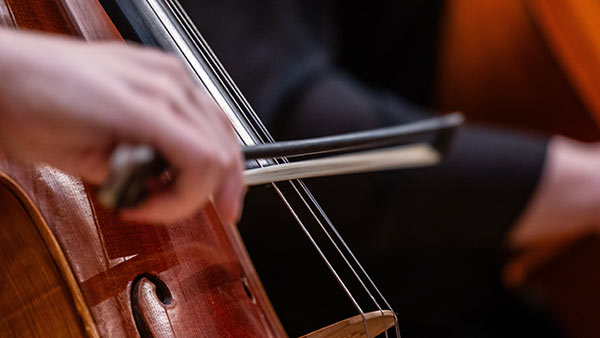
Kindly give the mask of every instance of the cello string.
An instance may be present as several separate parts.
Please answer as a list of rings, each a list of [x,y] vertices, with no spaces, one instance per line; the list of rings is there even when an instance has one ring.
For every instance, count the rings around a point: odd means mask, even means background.
[[[206,65],[210,69],[210,73],[215,75],[217,81],[221,84],[221,88],[226,91],[227,97],[231,99],[229,102],[235,105],[236,110],[242,114],[239,118],[246,118],[244,111],[246,107],[241,106],[236,98],[239,97],[240,93],[233,94],[230,90],[231,86],[226,85],[222,80],[223,73],[220,69],[224,69],[216,57],[195,27],[191,22],[191,20],[185,11],[178,2],[167,0],[162,0],[172,15],[184,30],[189,40],[194,45],[195,50],[199,52]],[[259,143],[266,143],[254,125],[249,122],[246,126],[251,128],[253,135],[257,138]],[[181,54],[190,65],[191,63],[183,51]],[[238,131],[234,129],[239,137],[240,135]],[[199,74],[195,73],[197,77],[200,78]],[[195,71],[194,67],[189,67]],[[243,140],[240,136],[238,139]],[[243,144],[248,145],[245,141]]]
[[[255,126],[258,126],[264,136],[272,142],[272,138],[252,108],[230,78],[212,51],[198,32],[193,25],[188,22],[189,18],[185,12],[177,2],[166,0],[171,10],[174,15],[198,49],[202,51],[204,59],[213,72],[219,75],[217,78],[230,97],[238,100],[232,100],[259,138],[264,142],[261,134],[257,131]],[[318,203],[312,194],[301,180],[296,181],[314,206],[311,207],[293,182],[290,183],[294,189],[333,245],[374,303],[383,315],[383,310],[345,255],[334,240],[329,232],[325,228],[323,224],[313,209],[315,207],[338,238],[346,250],[353,259],[361,271],[367,278],[378,294],[394,315],[394,321],[397,329],[397,320],[396,315],[370,277],[355,256]],[[290,211],[294,216],[321,256],[344,290],[361,313],[365,322],[364,314],[349,291],[312,236],[306,227],[301,221],[279,188],[274,184],[272,184]],[[238,101],[241,99],[242,108]],[[248,114],[250,117],[253,121],[248,120]],[[364,329],[368,329],[366,324]],[[197,41],[194,41],[194,36]],[[397,335],[399,338],[399,331]]]
[[[218,71],[221,75],[221,76],[227,80],[228,84],[225,84],[221,79],[221,84],[225,87],[228,92],[228,94],[233,95],[229,91],[231,87],[236,93],[237,98],[241,98],[246,111],[253,113],[254,112],[244,97],[239,91],[239,90],[232,82],[224,71],[222,66],[216,57],[208,47],[207,49],[201,48],[207,50],[207,54],[211,56],[212,62],[213,64],[217,64],[215,68],[211,63],[210,65],[213,71]],[[383,314],[383,312],[381,308],[362,280],[357,274],[354,268],[348,261],[348,260],[331,237],[331,235],[325,230],[323,225],[315,214],[311,207],[310,211],[313,215],[314,218],[318,220],[320,225],[326,233],[329,239],[335,246],[339,253],[343,258],[352,271],[360,282],[363,287],[369,294],[369,295],[373,301]],[[256,118],[255,114],[251,114],[255,122],[250,124],[255,130],[254,125],[261,127],[263,133],[269,137],[268,133],[261,122]],[[187,20],[180,20],[180,24],[187,26],[188,34],[191,32],[194,33],[194,27],[189,25],[185,21]],[[313,202],[313,204],[316,204],[316,200],[314,198],[307,189],[305,185],[300,181],[302,189],[306,191]],[[316,206],[319,211],[324,217],[330,225],[332,225],[330,220],[323,211],[318,204]],[[356,257],[350,250],[346,243],[342,242],[346,248],[347,251],[350,251],[354,260],[356,261]],[[365,275],[367,273],[362,266],[358,266]],[[184,10],[179,9],[180,14],[186,15]],[[203,40],[201,35],[197,34],[193,34],[198,38]],[[381,292],[376,288],[377,293],[381,296]],[[371,285],[374,285],[373,281],[369,278]],[[303,196],[302,198],[305,204],[307,204]],[[338,232],[336,234],[337,237],[341,237]],[[240,109],[238,102],[235,102]],[[298,194],[297,188],[294,186]],[[174,5],[177,7],[178,3]],[[205,41],[200,41],[205,43],[206,45]],[[386,304],[388,302],[384,300]],[[196,47],[201,47],[200,45]],[[391,309],[388,304],[389,309]],[[393,310],[391,311],[395,314]]]
[[[209,62],[209,66],[211,67],[213,71],[218,71],[222,76],[222,78],[225,78],[230,83],[225,84],[221,79],[221,84],[224,85],[225,89],[227,90],[229,95],[233,96],[231,92],[229,92],[230,88],[235,89],[237,98],[243,98],[237,87],[233,85],[232,81],[227,77],[225,72],[223,70],[223,66],[218,63],[218,59],[212,54],[209,48],[201,48],[201,49],[206,52],[204,56],[206,60],[206,54],[208,54],[212,60],[210,60],[214,62]],[[181,25],[187,27],[185,27],[189,36],[190,33],[197,36],[196,37],[200,42],[201,43],[193,42],[195,43],[197,47],[203,47],[203,45],[207,45],[200,40],[202,37],[194,31],[193,26],[186,22],[185,18],[181,17],[186,14],[185,13],[182,9],[178,8],[176,7],[178,7],[176,3],[172,3],[173,5],[171,9],[175,9],[178,13],[176,13],[180,16],[177,18]],[[255,116],[253,116],[255,121],[255,123],[251,123],[251,126],[258,125],[262,130],[263,134],[267,135],[267,137],[269,137],[268,133],[262,124],[257,120]],[[252,112],[252,110],[248,103],[244,99],[242,104],[247,108],[243,110]],[[314,218],[314,209],[313,211],[311,207],[311,210],[310,210]],[[235,102],[238,107],[240,108],[238,102]],[[340,250],[338,248],[336,244],[336,250],[337,248],[339,252]],[[331,241],[331,237],[328,233],[328,235]],[[343,258],[347,261],[348,261],[346,257]],[[213,64],[217,64],[214,67]],[[296,186],[294,188],[297,190]],[[305,202],[304,198],[303,199]]]
[[[372,279],[366,271],[363,266],[353,252],[349,247],[333,223],[322,209],[321,207],[309,190],[309,196],[315,205],[320,211],[325,218],[326,222],[335,234],[338,239],[342,244],[346,251],[352,258],[355,263],[359,268],[362,273],[367,279],[373,288],[387,307],[387,308],[391,310],[394,318],[396,336],[400,338],[401,337],[398,323],[398,319],[396,313],[386,299]],[[304,182],[301,182],[302,185],[305,185]],[[386,335],[387,338],[387,332]]]
[[[246,111],[253,110],[233,81],[226,72],[224,67],[207,43],[185,11],[178,1],[164,0],[171,10],[178,22],[185,30],[190,40],[201,54],[206,63],[210,68],[211,72],[216,75],[216,79],[221,85],[223,89],[227,91],[227,95],[231,98],[237,109],[241,113],[243,118],[247,121],[249,126],[257,137],[261,144],[266,142],[256,126],[262,123],[251,123],[249,122]],[[265,128],[262,132],[266,131]]]
[[[302,230],[308,238],[311,243],[321,258],[325,263],[328,268],[340,285],[355,307],[361,315],[363,321],[363,325],[365,330],[366,336],[368,338],[370,337],[368,329],[368,325],[364,311],[362,309],[335,269],[331,264],[328,259],[314,239],[310,232],[303,223],[287,199],[275,183],[271,183],[274,188],[286,206],[300,226]]]
[[[322,221],[317,215],[313,213],[313,217],[317,220],[319,225],[328,238],[352,272],[357,278],[362,287],[376,306],[381,314],[382,318],[385,324],[385,315],[383,310],[376,299],[370,291],[368,287],[358,275],[353,265],[348,260],[346,256],[342,252],[335,240],[332,238],[330,233],[325,228]],[[350,250],[337,231],[326,214],[322,209],[312,194],[302,180],[297,180],[313,204],[321,214],[329,225],[329,227],[335,230],[335,234],[349,252],[356,263],[362,270],[364,273],[364,270],[354,255]],[[305,201],[304,196],[297,190],[296,190],[299,196]],[[370,277],[367,274],[367,277],[371,283],[373,283]],[[394,313],[394,312],[388,303],[388,308]],[[386,329],[385,334],[386,338],[389,336]],[[375,290],[379,291],[375,286]],[[396,320],[393,321],[397,324]],[[398,332],[397,336],[400,337]],[[311,214],[313,211],[311,208]]]

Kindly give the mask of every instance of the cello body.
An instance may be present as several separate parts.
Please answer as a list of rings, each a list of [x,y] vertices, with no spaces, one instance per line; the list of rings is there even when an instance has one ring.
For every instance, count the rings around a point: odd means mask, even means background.
[[[586,34],[577,39],[554,35],[554,31],[579,37],[579,31],[570,30],[563,25],[555,25],[546,14],[564,13],[568,19],[570,13],[561,7],[578,7],[585,2],[574,1],[538,1],[534,0],[486,1],[449,0],[446,5],[444,19],[442,23],[436,81],[435,105],[440,109],[447,110],[461,109],[473,121],[488,122],[547,133],[557,133],[581,140],[592,141],[600,140],[600,131],[596,116],[600,116],[600,106],[596,103],[598,95],[591,94],[594,88],[583,90],[584,83],[593,82],[587,79],[581,81],[575,74],[574,62],[564,56],[575,51],[560,51],[557,42],[567,39],[578,43]],[[595,57],[582,52],[587,58],[579,58],[578,66],[586,66],[586,77],[600,78],[600,68]],[[598,10],[596,5],[588,11]],[[585,72],[577,68],[577,74]]]
[[[223,224],[210,203],[191,219],[173,224],[159,225],[121,222],[113,213],[102,208],[93,197],[96,188],[46,165],[28,165],[9,158],[0,157],[0,268],[0,335],[20,337],[264,337],[287,337],[262,287],[234,224]],[[77,36],[87,40],[123,40],[97,0],[0,0],[0,24],[4,26]]]
[[[556,133],[585,141],[600,141],[600,6],[597,1],[541,0],[480,1],[448,0],[442,28],[436,94],[436,106],[441,109],[461,109],[471,120],[497,124],[545,133]],[[533,248],[509,264],[506,270],[506,278],[512,287],[525,287],[533,291],[546,306],[569,337],[597,337],[600,327],[597,322],[600,274],[596,265],[600,255],[600,242],[595,234],[582,238],[564,238]]]

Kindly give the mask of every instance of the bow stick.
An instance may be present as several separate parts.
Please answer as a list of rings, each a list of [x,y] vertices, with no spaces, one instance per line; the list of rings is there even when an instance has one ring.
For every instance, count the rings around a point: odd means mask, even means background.
[[[245,181],[249,186],[273,182],[304,178],[426,166],[438,163],[446,152],[456,129],[463,121],[463,116],[457,113],[396,126],[352,133],[301,140],[270,143],[241,147],[246,160]],[[165,160],[148,145],[137,146],[121,145],[114,152],[111,158],[111,173],[108,180],[99,188],[98,195],[100,202],[106,207],[115,209],[135,206],[142,202],[147,194],[147,182],[164,174],[169,167]],[[288,162],[286,158],[313,156],[329,155],[328,157]]]

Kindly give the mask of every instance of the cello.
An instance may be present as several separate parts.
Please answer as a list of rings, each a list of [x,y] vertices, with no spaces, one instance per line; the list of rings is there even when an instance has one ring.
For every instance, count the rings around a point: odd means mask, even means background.
[[[285,333],[261,285],[234,225],[222,223],[213,206],[209,203],[193,218],[173,224],[126,223],[100,204],[96,196],[97,188],[43,164],[33,166],[2,158],[0,162],[0,199],[3,206],[0,225],[3,243],[1,269],[4,273],[0,294],[2,332],[15,336],[165,337],[169,336],[222,337],[286,337]],[[270,141],[269,136],[205,43],[176,1],[121,1],[122,9],[144,42],[179,54],[197,79],[226,113],[243,143],[254,144]],[[0,21],[3,25],[75,36],[88,40],[120,40],[121,36],[99,3],[94,0],[0,1]],[[311,334],[306,337],[339,337],[351,335],[373,337],[396,323],[395,315],[381,295],[376,292],[378,310],[367,314],[357,305],[360,315]],[[290,187],[320,213],[318,205],[301,181],[290,181]],[[256,161],[258,167],[270,161]],[[274,186],[286,202],[284,194]]]
[[[97,337],[242,336],[284,337],[285,333],[269,303],[234,227],[222,224],[213,207],[208,205],[192,219],[170,225],[126,224],[91,198],[95,190],[80,180],[43,165],[29,166],[3,158],[1,179],[2,221],[2,270],[5,274],[1,287],[2,335],[26,337],[48,336],[67,337]],[[0,8],[3,25],[82,37],[87,40],[117,40],[121,37],[97,1],[3,1]]]
[[[439,53],[436,104],[440,109],[462,109],[471,119],[546,133],[556,133],[584,141],[600,141],[600,107],[599,103],[600,55],[600,5],[594,1],[545,1],[541,0],[479,1],[452,0],[447,2]],[[600,278],[596,265],[600,252],[600,244],[596,234],[587,234],[582,238],[560,238],[551,243],[545,243],[516,258],[506,269],[506,278],[510,286],[531,289],[547,306],[567,334],[573,337],[597,337],[599,330],[596,305],[600,296],[597,289]]]

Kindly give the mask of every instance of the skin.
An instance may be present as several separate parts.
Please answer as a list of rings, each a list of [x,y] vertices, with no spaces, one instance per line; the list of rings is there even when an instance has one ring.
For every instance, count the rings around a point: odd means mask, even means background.
[[[244,191],[241,151],[229,122],[224,114],[200,88],[194,84],[183,65],[174,57],[152,49],[118,43],[85,43],[65,38],[0,29],[0,135],[0,156],[8,156],[29,163],[46,163],[68,173],[79,176],[92,183],[101,183],[107,178],[109,170],[109,157],[116,145],[124,143],[153,145],[177,171],[178,175],[170,188],[153,194],[145,203],[137,208],[123,211],[122,215],[125,219],[155,222],[169,222],[189,217],[210,199],[214,200],[217,210],[225,222],[236,222],[241,210]]]
[[[538,185],[530,201],[509,235],[509,243],[516,248],[525,248],[566,236],[574,237],[587,232],[596,231],[600,213],[598,202],[600,198],[600,162],[599,158],[600,145],[583,143],[559,136],[555,136],[550,141],[545,166]]]

